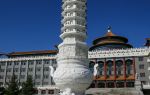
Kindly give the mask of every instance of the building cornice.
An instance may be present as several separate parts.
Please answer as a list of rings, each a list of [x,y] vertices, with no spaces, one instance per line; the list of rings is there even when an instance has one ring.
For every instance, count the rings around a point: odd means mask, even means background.
[[[121,49],[107,50],[100,50],[90,51],[88,52],[88,56],[90,59],[93,58],[104,58],[119,57],[131,57],[144,56],[148,56],[150,52],[150,48],[144,47],[142,48],[135,48],[125,49]]]
[[[34,60],[43,60],[44,58],[44,60],[48,59],[48,60],[52,59],[56,59],[56,56],[38,56],[36,57],[22,57],[8,58],[2,58],[1,57],[0,62],[5,61],[21,61]]]

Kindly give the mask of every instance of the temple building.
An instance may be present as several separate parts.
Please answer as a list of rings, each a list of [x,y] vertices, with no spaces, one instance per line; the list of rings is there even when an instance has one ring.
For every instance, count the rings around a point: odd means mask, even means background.
[[[94,65],[98,63],[98,74],[97,76],[93,76],[93,82],[90,87],[91,88],[119,88],[130,87],[134,87],[135,78],[135,74],[138,73],[144,89],[150,89],[150,56],[149,39],[147,39],[147,41],[145,45],[145,47],[139,48],[132,48],[132,45],[128,44],[127,43],[127,38],[119,36],[114,35],[112,32],[107,32],[106,36],[102,37],[103,38],[106,37],[104,42],[99,38],[98,37],[99,40],[93,42],[94,44],[90,49],[88,53],[88,57],[90,61],[90,65],[89,66],[91,70],[92,71],[93,71]],[[13,73],[15,74],[20,84],[25,81],[26,81],[27,77],[28,76],[32,76],[33,80],[35,84],[35,88],[37,88],[36,94],[39,93],[44,94],[44,93],[48,95],[51,94],[55,94],[53,93],[58,92],[57,87],[56,87],[52,77],[50,74],[50,70],[49,66],[54,66],[52,67],[57,68],[57,64],[56,57],[58,51],[56,50],[42,50],[40,51],[15,52],[5,54],[6,57],[4,57],[0,58],[0,86],[5,86],[7,82],[9,82],[10,79]],[[111,42],[115,43],[117,44],[111,44]],[[110,36],[110,34],[115,36]],[[110,42],[106,40],[111,40]],[[121,43],[120,47],[119,43]],[[113,41],[116,40],[118,41]],[[110,45],[110,50],[109,48]]]
[[[115,35],[112,31],[111,28],[111,26],[109,26],[106,34],[104,35],[106,36],[100,37],[98,38],[93,41],[93,46],[89,48],[91,49],[88,50],[92,51],[90,50],[104,50],[117,49],[121,49],[132,48],[133,46],[129,44],[128,43],[128,39],[124,37]]]
[[[98,64],[98,75],[94,76],[93,78],[93,82],[90,87],[91,88],[115,88],[134,87],[135,82],[134,84],[136,78],[135,75],[138,74],[141,82],[145,88],[149,88],[150,86],[148,86],[150,82],[149,76],[150,76],[149,68],[150,66],[149,61],[150,55],[149,57],[150,52],[149,43],[149,39],[147,39],[146,47],[140,48],[132,48],[132,45],[128,44],[127,43],[127,39],[123,37],[114,35],[109,29],[106,35],[106,36],[99,38],[93,41],[94,46],[91,47],[89,53],[90,64],[89,67],[93,70],[95,64]],[[101,39],[105,39],[106,40],[101,40]],[[118,44],[121,43],[120,45]]]
[[[91,87],[99,87],[104,88],[111,87],[109,88],[120,87],[132,87],[134,86],[135,74],[135,58],[133,57],[116,57],[115,55],[112,57],[107,57],[107,56],[103,58],[99,57],[100,58],[90,58],[91,62],[90,63],[90,68],[93,68],[96,63],[99,65],[99,75],[95,77],[94,78],[93,85],[92,83]],[[110,51],[116,49],[128,49],[134,47],[126,42],[128,42],[128,39],[124,37],[113,34],[111,27],[109,27],[107,33],[106,32],[105,36],[98,38],[93,41],[93,45],[90,49],[90,51]]]

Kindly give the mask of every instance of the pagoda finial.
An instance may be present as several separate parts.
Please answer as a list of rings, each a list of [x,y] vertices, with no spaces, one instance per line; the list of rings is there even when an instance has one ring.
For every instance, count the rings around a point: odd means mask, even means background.
[[[108,26],[108,32],[111,32],[111,28],[112,30],[111,26]]]

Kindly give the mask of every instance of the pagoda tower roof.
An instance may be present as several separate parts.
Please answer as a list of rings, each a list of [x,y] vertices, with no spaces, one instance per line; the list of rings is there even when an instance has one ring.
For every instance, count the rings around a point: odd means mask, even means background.
[[[113,33],[111,29],[111,27],[108,27],[107,33],[103,36],[98,38],[93,41],[93,46],[89,49],[91,50],[95,49],[94,48],[103,46],[108,45],[113,45],[115,48],[115,45],[121,45],[127,48],[131,48],[133,46],[129,44],[126,43],[128,43],[128,39],[122,36],[119,36]]]

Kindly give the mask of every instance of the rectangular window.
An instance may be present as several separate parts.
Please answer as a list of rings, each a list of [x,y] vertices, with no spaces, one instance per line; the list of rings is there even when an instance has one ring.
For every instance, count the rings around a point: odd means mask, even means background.
[[[140,77],[145,77],[145,73],[140,73]]]
[[[40,82],[36,82],[35,85],[40,85]]]
[[[33,65],[34,63],[34,61],[29,61],[28,63],[29,65]]]
[[[4,69],[0,69],[0,72],[4,72],[5,70]]]
[[[7,72],[11,72],[11,68],[7,68]]]
[[[130,69],[128,69],[127,72],[128,75],[132,74],[131,73]]]
[[[7,79],[11,79],[11,76],[9,75],[7,75]]]
[[[52,63],[56,63],[56,60],[54,59],[53,58]]]
[[[10,62],[8,62],[7,65],[10,66],[13,64]]]
[[[49,75],[44,75],[44,79],[48,79],[49,77]]]
[[[48,90],[48,94],[54,94],[54,90]]]
[[[46,94],[46,90],[42,90],[41,93],[42,94]]]
[[[23,79],[25,78],[25,75],[20,75],[20,78]]]
[[[50,63],[49,60],[44,60],[44,64],[49,64]]]
[[[44,71],[49,71],[49,67],[44,67]]]
[[[32,72],[33,70],[33,68],[28,68],[28,71]]]
[[[14,68],[14,72],[18,72],[18,68]]]
[[[118,70],[118,75],[121,75],[121,70]]]
[[[139,57],[138,59],[139,61],[143,61],[145,59],[143,57]]]
[[[41,71],[41,68],[36,68],[36,71]]]
[[[0,82],[0,86],[4,85],[3,84],[3,82]]]
[[[21,72],[25,72],[26,70],[26,68],[21,68]]]
[[[37,65],[41,65],[42,63],[43,62],[39,60],[37,61],[36,62]]]
[[[0,75],[0,79],[3,79],[3,77],[4,76]]]
[[[38,94],[38,90],[36,88],[34,91],[34,94]]]
[[[144,64],[140,64],[139,67],[139,69],[144,69]]]
[[[43,85],[48,85],[48,82],[43,82]]]
[[[19,65],[19,62],[14,62],[14,65]]]
[[[5,66],[6,63],[4,62],[0,62],[1,66]]]
[[[41,75],[36,75],[36,79],[40,79],[41,77]]]
[[[142,84],[146,85],[146,81],[141,81]]]
[[[26,63],[27,62],[23,61],[22,60],[21,65],[26,65]]]

